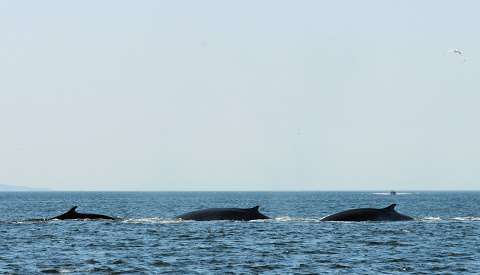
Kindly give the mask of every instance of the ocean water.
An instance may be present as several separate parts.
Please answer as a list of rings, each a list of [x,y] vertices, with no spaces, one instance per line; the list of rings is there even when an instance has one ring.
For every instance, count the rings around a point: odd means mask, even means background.
[[[480,192],[407,192],[394,196],[373,192],[31,192],[2,192],[0,196],[0,273],[32,274],[41,273],[148,273],[204,273],[223,274],[227,273],[358,274],[376,273],[391,274],[445,274],[480,273]],[[243,222],[222,221],[202,222],[174,220],[174,216],[197,209],[215,207],[250,207],[261,205],[261,212],[271,217],[271,220]],[[415,221],[399,222],[320,222],[321,217],[346,209],[362,207],[385,207],[392,203],[398,203],[396,211],[415,217]],[[63,213],[74,205],[78,205],[78,212],[99,213],[123,218],[115,221],[45,221],[31,219],[47,218]]]

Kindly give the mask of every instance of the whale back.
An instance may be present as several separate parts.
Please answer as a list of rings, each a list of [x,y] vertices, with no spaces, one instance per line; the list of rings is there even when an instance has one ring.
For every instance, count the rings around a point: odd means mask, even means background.
[[[395,211],[396,204],[392,204],[384,208],[379,209],[373,208],[361,208],[348,210],[337,213],[326,217],[321,220],[325,221],[393,221],[412,220],[410,216],[403,215]]]
[[[67,219],[109,219],[114,220],[115,218],[108,216],[99,214],[81,213],[76,212],[77,206],[74,206],[68,211],[58,216],[51,218],[52,219],[66,220]]]
[[[259,212],[259,205],[251,208],[212,208],[195,211],[184,214],[176,217],[176,218],[185,220],[207,221],[212,220],[237,220],[246,221],[260,219],[268,219],[270,218],[264,215]]]

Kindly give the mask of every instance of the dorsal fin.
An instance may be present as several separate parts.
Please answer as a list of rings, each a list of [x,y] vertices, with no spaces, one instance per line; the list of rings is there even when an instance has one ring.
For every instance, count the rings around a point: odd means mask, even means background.
[[[256,206],[251,208],[252,211],[254,211],[258,212],[259,210],[259,206],[258,205]]]
[[[384,208],[384,210],[389,211],[394,211],[394,209],[396,206],[396,204],[393,204],[389,205],[390,206]]]
[[[75,213],[76,211],[77,206],[75,206],[71,208],[67,213]]]

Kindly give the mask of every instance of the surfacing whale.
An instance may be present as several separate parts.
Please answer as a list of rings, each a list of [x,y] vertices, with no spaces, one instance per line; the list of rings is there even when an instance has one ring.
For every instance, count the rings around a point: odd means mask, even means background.
[[[213,208],[200,210],[186,213],[182,215],[176,217],[177,219],[188,220],[202,221],[221,220],[233,220],[246,221],[262,219],[271,219],[259,212],[259,206],[256,206],[252,208]]]
[[[115,218],[109,216],[98,214],[84,213],[80,213],[76,212],[76,210],[77,206],[75,206],[65,213],[55,217],[54,217],[49,220],[57,219],[61,220],[74,219],[105,219],[114,220]]]
[[[396,204],[392,204],[385,208],[380,209],[370,208],[361,208],[348,210],[331,215],[323,218],[322,221],[404,221],[413,220],[413,218],[399,213],[394,210]]]

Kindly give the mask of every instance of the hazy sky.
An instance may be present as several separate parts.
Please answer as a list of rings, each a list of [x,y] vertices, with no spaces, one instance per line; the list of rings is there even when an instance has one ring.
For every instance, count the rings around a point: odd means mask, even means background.
[[[480,189],[480,31],[479,1],[129,1],[15,1],[0,1],[0,184],[22,185],[72,190],[239,190]],[[467,62],[447,51],[453,48],[464,49]]]

